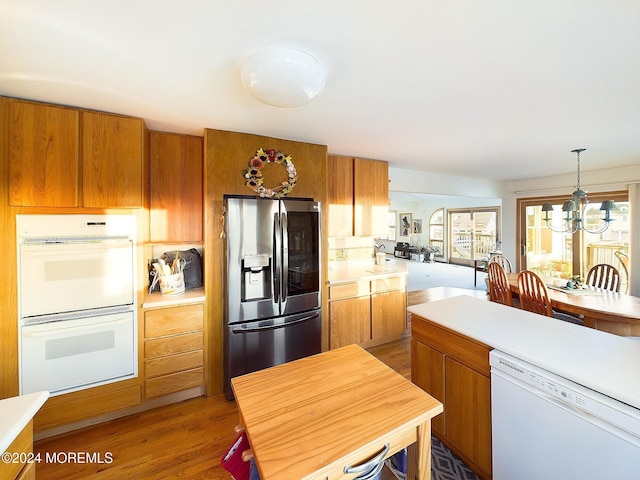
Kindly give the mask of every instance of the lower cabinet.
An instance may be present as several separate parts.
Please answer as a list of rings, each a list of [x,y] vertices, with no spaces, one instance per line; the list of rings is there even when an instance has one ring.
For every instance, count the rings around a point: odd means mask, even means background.
[[[145,367],[144,382],[144,399],[149,399],[193,388],[204,386],[204,304],[193,304],[173,307],[146,310],[144,321],[144,363]]]
[[[404,276],[396,276],[367,281],[351,282],[329,287],[329,313],[330,347],[332,349],[356,343],[367,347],[387,342],[400,337],[406,329],[406,280]]]
[[[443,403],[444,413],[432,420],[432,431],[483,479],[491,478],[491,400],[489,355],[490,347],[413,314],[411,321],[412,327],[411,356],[412,382]]]

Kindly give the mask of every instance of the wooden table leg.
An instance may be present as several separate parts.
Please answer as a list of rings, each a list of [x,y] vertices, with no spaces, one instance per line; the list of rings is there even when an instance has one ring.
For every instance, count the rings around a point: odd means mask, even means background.
[[[407,466],[407,480],[427,480],[431,479],[431,422],[427,421],[417,427],[417,442],[408,447]]]

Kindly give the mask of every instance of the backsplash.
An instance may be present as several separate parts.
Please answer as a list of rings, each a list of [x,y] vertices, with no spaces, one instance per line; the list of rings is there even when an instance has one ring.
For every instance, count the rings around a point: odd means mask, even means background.
[[[329,237],[328,242],[328,261],[344,261],[370,259],[374,257],[374,242],[372,237]]]

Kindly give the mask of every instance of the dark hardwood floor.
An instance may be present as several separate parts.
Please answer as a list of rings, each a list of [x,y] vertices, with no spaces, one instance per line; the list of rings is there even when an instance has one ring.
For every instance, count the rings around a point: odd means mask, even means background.
[[[234,428],[239,420],[235,402],[228,402],[223,395],[206,398],[202,397],[117,419],[98,425],[36,442],[34,446],[35,453],[41,453],[41,461],[36,467],[38,480],[85,479],[211,479],[230,480],[230,475],[220,465],[220,458],[235,438]],[[410,378],[410,328],[398,341],[368,349],[372,354],[407,378]],[[409,294],[409,304],[421,303],[471,291],[446,291],[447,286]],[[84,455],[83,461],[53,462],[44,460],[48,458],[68,459],[71,453]],[[394,479],[393,475],[386,470],[382,479]]]

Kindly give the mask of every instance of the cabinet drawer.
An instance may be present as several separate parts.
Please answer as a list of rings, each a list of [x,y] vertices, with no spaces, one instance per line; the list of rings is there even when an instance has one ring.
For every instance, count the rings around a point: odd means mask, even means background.
[[[150,359],[155,357],[183,353],[191,351],[203,349],[204,340],[202,332],[188,333],[190,334],[178,335],[158,339],[146,340],[144,346],[144,353],[145,359]]]
[[[329,300],[334,300],[354,297],[368,295],[370,294],[370,282],[357,282],[355,283],[351,283],[340,285],[333,286],[329,287]]]
[[[145,398],[152,398],[204,385],[204,369],[201,367],[194,369],[159,377],[145,381]]]
[[[373,280],[371,283],[371,293],[379,293],[388,291],[399,290],[404,290],[406,283],[404,276],[396,276]]]
[[[145,312],[145,319],[144,328],[145,338],[149,338],[158,337],[193,331],[202,330],[204,321],[203,308],[203,304],[196,304],[155,310],[149,310]]]
[[[203,350],[195,350],[197,351],[188,352],[175,355],[169,355],[145,361],[145,378],[151,378],[163,375],[170,374],[203,366]]]

